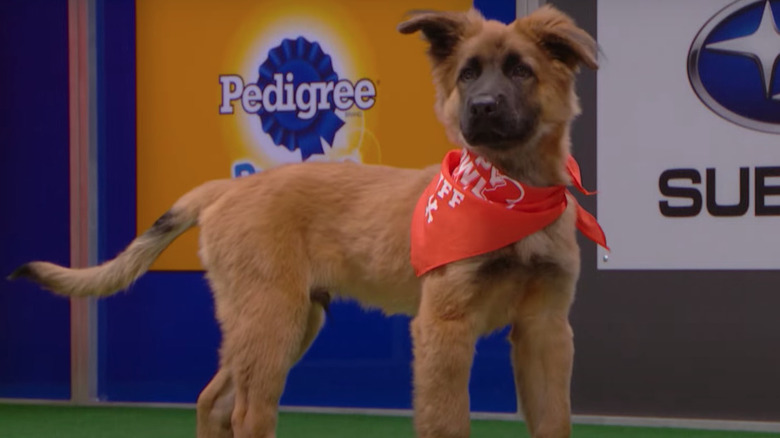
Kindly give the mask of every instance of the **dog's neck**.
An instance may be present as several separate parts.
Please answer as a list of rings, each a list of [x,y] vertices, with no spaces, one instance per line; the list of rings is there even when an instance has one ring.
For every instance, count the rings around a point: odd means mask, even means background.
[[[501,151],[488,148],[474,148],[475,152],[484,157],[506,175],[522,183],[538,187],[545,187],[567,185],[571,182],[566,169],[566,163],[570,149],[569,129],[567,125],[546,129],[542,128],[529,140],[510,149]]]

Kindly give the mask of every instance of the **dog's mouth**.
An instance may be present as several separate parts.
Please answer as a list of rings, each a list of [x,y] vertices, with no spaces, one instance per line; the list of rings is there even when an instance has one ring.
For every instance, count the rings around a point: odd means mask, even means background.
[[[462,129],[464,137],[470,145],[475,146],[504,143],[508,142],[511,138],[508,132],[502,124],[496,123],[477,122],[469,124],[463,129]]]
[[[461,131],[465,140],[470,146],[477,147],[484,147],[499,150],[505,150],[522,145],[532,138],[536,128],[536,117],[531,116],[521,118],[518,120],[508,120],[504,118],[487,119],[473,118],[461,121]]]

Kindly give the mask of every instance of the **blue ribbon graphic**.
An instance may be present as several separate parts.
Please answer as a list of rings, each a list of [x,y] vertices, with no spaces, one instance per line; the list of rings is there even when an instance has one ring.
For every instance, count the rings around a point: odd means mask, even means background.
[[[330,110],[319,110],[309,119],[300,119],[297,115],[298,109],[291,111],[265,111],[265,104],[257,113],[261,120],[263,131],[269,135],[277,146],[283,146],[292,151],[299,148],[304,161],[314,154],[324,154],[321,138],[332,146],[337,131],[344,125],[344,121],[336,115],[332,92],[328,97]],[[330,56],[324,53],[318,43],[313,43],[299,36],[296,40],[286,39],[278,46],[270,50],[267,58],[258,69],[259,76],[257,84],[261,89],[275,83],[273,74],[282,74],[286,80],[288,72],[293,74],[293,86],[296,91],[300,83],[323,82],[338,82],[338,75],[334,72]],[[275,97],[277,106],[281,101],[284,91],[280,89]],[[320,96],[309,96],[309,100],[320,100]]]

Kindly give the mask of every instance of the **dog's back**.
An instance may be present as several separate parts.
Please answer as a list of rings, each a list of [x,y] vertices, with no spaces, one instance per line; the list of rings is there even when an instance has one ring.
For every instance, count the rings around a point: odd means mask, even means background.
[[[419,285],[409,261],[410,227],[412,213],[418,198],[439,167],[422,170],[360,165],[349,163],[307,163],[280,167],[263,173],[242,178],[223,196],[204,211],[201,217],[201,258],[213,282],[224,276],[231,278],[249,270],[253,277],[271,279],[283,273],[306,276],[311,287],[325,288],[333,292],[357,298],[365,304],[378,306],[392,312],[413,313],[419,299]],[[224,293],[230,293],[230,287],[226,287]]]

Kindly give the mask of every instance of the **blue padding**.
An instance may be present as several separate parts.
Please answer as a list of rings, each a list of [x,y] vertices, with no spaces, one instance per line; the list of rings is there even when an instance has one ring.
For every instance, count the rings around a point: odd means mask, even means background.
[[[343,407],[406,408],[411,407],[411,342],[409,338],[409,318],[399,316],[387,318],[375,311],[366,312],[353,302],[335,302],[324,328],[305,357],[291,372],[282,403],[289,405]]]
[[[509,23],[515,20],[516,16],[516,0],[474,0],[473,4],[475,8],[479,10],[485,18],[490,19],[497,20],[505,23]]]
[[[517,411],[514,381],[511,366],[509,341],[507,340],[508,328],[481,340],[477,345],[477,351],[472,371],[470,386],[471,404],[472,411],[487,412],[498,412],[513,413]]]
[[[67,0],[18,0],[0,2],[0,131],[0,298],[0,397],[68,399],[70,395],[70,362],[69,301],[44,292],[26,281],[9,282],[4,279],[14,268],[27,261],[41,259],[69,265],[68,110],[68,53]]]
[[[183,273],[152,272],[145,275],[126,292],[103,300],[101,307],[101,381],[99,387],[100,397],[105,400],[169,402],[193,402],[215,371],[217,364],[217,352],[220,336],[213,314],[213,301],[205,280],[201,272]]]

